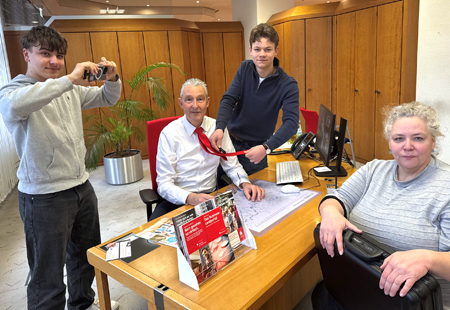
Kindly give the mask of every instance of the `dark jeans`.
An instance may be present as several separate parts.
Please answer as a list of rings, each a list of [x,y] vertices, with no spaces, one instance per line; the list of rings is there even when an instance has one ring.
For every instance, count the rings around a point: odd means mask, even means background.
[[[28,309],[65,309],[65,290],[63,268],[66,263],[68,290],[69,294],[68,309],[85,309],[93,303],[95,294],[91,287],[95,274],[94,269],[87,261],[86,251],[90,248],[101,243],[97,198],[89,180],[83,184],[64,191],[49,194],[33,195],[23,193],[19,191],[19,208],[25,231],[28,262],[31,274],[31,278],[27,288]]]
[[[170,202],[160,197],[160,201],[155,208],[155,209],[152,214],[148,220],[149,221],[150,221],[159,217],[176,209],[184,205],[177,205]]]
[[[316,285],[311,295],[311,299],[312,305],[313,310],[345,310],[329,293],[327,289],[323,280]]]
[[[252,163],[245,155],[238,155],[238,160],[241,164],[248,175],[253,174],[268,167],[268,161],[266,156],[257,164]],[[265,142],[258,142],[242,141],[238,140],[231,135],[230,136],[231,140],[236,151],[247,150],[257,145],[261,145]],[[225,173],[220,164],[217,173],[217,180],[218,188],[221,188],[227,185],[220,179]],[[230,149],[225,151],[230,152]]]

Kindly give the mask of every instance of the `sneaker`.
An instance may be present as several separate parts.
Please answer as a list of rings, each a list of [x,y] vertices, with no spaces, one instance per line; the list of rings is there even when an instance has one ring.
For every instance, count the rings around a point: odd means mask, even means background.
[[[99,299],[96,298],[92,304],[90,304],[92,305],[85,310],[95,310],[100,309],[99,303]],[[119,303],[117,301],[111,300],[111,310],[118,310],[119,308]]]

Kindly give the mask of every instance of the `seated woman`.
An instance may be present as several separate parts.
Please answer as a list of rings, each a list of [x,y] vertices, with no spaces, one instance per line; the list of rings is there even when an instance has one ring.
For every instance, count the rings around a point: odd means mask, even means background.
[[[322,201],[319,208],[322,219],[320,234],[320,242],[330,256],[342,255],[343,251],[342,231],[348,228],[358,233],[362,231],[397,251],[386,259],[381,267],[383,271],[379,285],[386,295],[395,296],[398,291],[401,297],[405,296],[415,282],[429,272],[437,278],[441,286],[445,310],[450,308],[450,166],[435,157],[436,139],[441,135],[437,113],[430,107],[416,102],[393,107],[387,114],[384,123],[384,133],[389,145],[394,160],[373,160],[358,170],[332,195],[327,195]],[[343,309],[328,294],[322,282],[312,293],[313,309]],[[336,239],[339,253],[334,253],[334,243]],[[404,283],[403,288],[399,291],[400,286]]]

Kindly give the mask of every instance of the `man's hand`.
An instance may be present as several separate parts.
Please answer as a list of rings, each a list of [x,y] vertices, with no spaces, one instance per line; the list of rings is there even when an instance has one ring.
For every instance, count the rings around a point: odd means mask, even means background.
[[[67,75],[67,77],[71,80],[72,84],[76,85],[89,86],[96,86],[95,82],[90,82],[86,79],[83,79],[84,73],[85,70],[89,70],[88,71],[96,74],[98,71],[98,65],[92,62],[83,62],[81,63],[77,63],[77,64],[71,74]]]
[[[199,204],[203,202],[214,198],[214,197],[208,194],[200,193],[190,193],[187,198],[186,200],[186,204],[188,204],[194,206]]]
[[[399,294],[402,297],[406,295],[416,281],[424,276],[429,271],[430,267],[428,262],[429,252],[428,250],[423,250],[419,249],[417,250],[413,250],[394,253],[384,260],[384,264],[380,267],[383,271],[379,283],[380,289],[383,289],[385,294],[394,297],[402,284],[405,283]]]
[[[243,182],[242,185],[244,192],[244,193],[248,200],[256,201],[254,200],[256,199],[260,202],[263,197],[264,199],[265,191],[265,190],[261,188],[260,187],[247,182]]]
[[[343,253],[343,230],[350,229],[358,233],[363,232],[354,225],[347,220],[340,211],[342,208],[337,200],[331,199],[327,199],[321,204],[320,208],[320,212],[322,219],[320,230],[320,241],[322,246],[327,252],[331,257],[334,257],[334,242],[336,241],[338,249],[339,254],[342,255]]]
[[[101,61],[99,64],[104,66],[107,67],[108,67],[106,78],[107,81],[116,81],[117,67],[114,61],[107,61],[105,57],[101,57]]]
[[[264,147],[265,146],[259,145],[254,147],[253,147],[245,152],[245,155],[252,163],[257,164],[266,156],[266,151]]]
[[[216,150],[220,152],[219,148],[223,147],[222,146],[222,141],[224,133],[222,129],[216,129],[214,133],[210,136],[210,140],[211,144]]]

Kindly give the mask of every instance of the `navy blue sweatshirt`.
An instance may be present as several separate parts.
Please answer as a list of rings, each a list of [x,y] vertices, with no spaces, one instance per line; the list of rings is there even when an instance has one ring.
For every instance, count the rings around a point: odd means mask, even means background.
[[[260,83],[258,74],[255,66],[252,60],[246,60],[242,62],[229,88],[223,96],[221,100],[216,123],[216,128],[224,130],[228,125],[228,130],[235,136],[245,141],[259,142],[264,143],[265,141],[272,151],[287,141],[297,132],[299,116],[299,92],[297,83],[294,78],[287,75],[279,65],[279,60],[274,58],[275,73],[265,79]],[[280,108],[283,109],[282,126],[273,134],[276,126]]]

